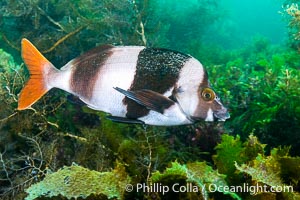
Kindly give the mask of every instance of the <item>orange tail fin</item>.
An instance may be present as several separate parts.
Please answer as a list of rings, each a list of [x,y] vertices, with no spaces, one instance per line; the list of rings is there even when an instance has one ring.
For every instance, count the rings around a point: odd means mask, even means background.
[[[18,106],[18,110],[23,110],[28,108],[42,97],[47,91],[52,89],[47,87],[47,83],[45,77],[54,66],[37,50],[35,46],[26,39],[22,39],[22,57],[24,61],[28,68],[30,75],[30,77],[24,88],[22,90],[19,96]]]

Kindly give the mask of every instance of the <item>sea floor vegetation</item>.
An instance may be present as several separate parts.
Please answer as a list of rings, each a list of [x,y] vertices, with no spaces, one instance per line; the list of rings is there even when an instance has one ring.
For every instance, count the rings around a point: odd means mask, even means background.
[[[190,199],[211,200],[218,199],[285,200],[300,199],[300,79],[299,28],[298,4],[290,4],[284,8],[284,17],[289,21],[290,38],[286,45],[274,46],[264,37],[257,37],[242,48],[231,50],[209,43],[200,37],[210,23],[218,23],[222,14],[214,12],[218,2],[206,0],[201,3],[188,5],[180,5],[182,15],[171,15],[179,8],[174,5],[164,10],[164,3],[156,4],[151,1],[124,1],[120,0],[108,1],[63,1],[58,4],[57,0],[37,1],[26,0],[18,2],[7,0],[0,3],[0,146],[0,199],[6,200],[33,199]],[[225,122],[206,123],[202,122],[187,126],[169,127],[160,127],[120,124],[107,120],[105,113],[94,111],[83,105],[77,98],[58,90],[53,89],[30,109],[23,111],[16,111],[18,94],[28,78],[28,73],[20,57],[19,42],[24,37],[31,39],[55,65],[60,66],[92,47],[100,44],[109,43],[117,45],[144,45],[165,47],[186,52],[202,61],[208,71],[211,83],[218,92],[223,102],[230,110],[231,118]],[[183,40],[177,41],[179,36],[183,34],[180,26],[191,33]],[[199,16],[195,21],[187,20],[192,16]],[[158,18],[162,11],[167,14]]]

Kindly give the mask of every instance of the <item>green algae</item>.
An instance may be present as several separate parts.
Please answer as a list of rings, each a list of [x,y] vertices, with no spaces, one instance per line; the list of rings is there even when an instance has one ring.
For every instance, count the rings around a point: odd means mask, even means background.
[[[29,195],[24,199],[31,200],[35,199],[39,197],[53,197],[62,196],[68,199],[77,198],[81,198],[85,199],[91,195],[99,196],[101,195],[105,195],[107,199],[122,199],[124,192],[125,185],[130,182],[130,177],[126,174],[124,166],[119,164],[113,171],[109,172],[99,172],[85,168],[80,166],[74,165],[68,167],[64,167],[56,172],[49,174],[47,174],[44,180],[30,186],[26,191]]]
[[[294,190],[295,185],[297,185],[299,180],[299,165],[300,159],[298,156],[297,158],[288,156],[286,149],[273,148],[269,156],[264,155],[259,153],[254,160],[248,164],[242,164],[240,165],[236,163],[235,164],[236,169],[241,173],[244,173],[250,176],[254,186],[256,184],[262,185],[266,185],[270,187],[277,188],[280,190],[276,193],[281,193],[283,200],[287,200],[298,199],[300,198],[300,194]],[[293,182],[287,181],[287,174],[289,174],[288,178],[289,177],[293,177]],[[257,191],[262,196],[266,194],[265,191]]]
[[[258,185],[264,185],[269,189],[270,187],[283,189],[284,190],[272,193],[261,190],[259,190],[254,199],[273,199],[280,198],[284,200],[296,199],[299,198],[299,193],[295,189],[299,183],[299,167],[300,157],[290,157],[289,152],[290,148],[286,147],[280,147],[271,149],[270,154],[267,153],[265,149],[266,145],[259,142],[258,138],[251,134],[243,144],[238,136],[236,138],[225,134],[222,137],[222,142],[216,146],[216,155],[213,156],[214,162],[220,172],[227,175],[225,179],[229,185],[241,185],[241,183],[249,185],[249,187],[255,187]],[[247,192],[245,192],[240,195],[247,199],[252,199],[247,194]]]
[[[172,162],[170,167],[165,169],[164,173],[159,172],[155,172],[152,174],[151,181],[154,182],[168,184],[180,182],[190,183],[198,187],[200,192],[199,196],[201,195],[203,199],[208,199],[210,191],[212,185],[217,188],[223,188],[228,186],[225,180],[226,175],[218,173],[218,171],[214,169],[205,162],[197,162],[185,164],[180,164],[177,162]],[[223,190],[218,191],[228,195],[230,195],[232,199],[242,199],[238,195],[232,192],[227,191]]]
[[[216,165],[220,173],[227,174],[234,174],[235,168],[233,164],[235,163],[233,162],[243,163],[245,160],[245,158],[240,156],[242,154],[243,150],[242,141],[241,142],[239,135],[235,138],[232,136],[224,134],[223,136],[222,134],[222,142],[218,144],[215,148],[217,153],[213,158]],[[229,179],[233,179],[237,176],[230,176]]]
[[[10,73],[19,69],[20,69],[20,66],[16,64],[13,57],[8,53],[2,49],[0,49],[0,72],[10,72]]]

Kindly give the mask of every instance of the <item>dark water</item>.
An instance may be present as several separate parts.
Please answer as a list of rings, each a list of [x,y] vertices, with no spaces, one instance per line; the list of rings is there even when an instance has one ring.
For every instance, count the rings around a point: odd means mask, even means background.
[[[299,170],[300,160],[300,69],[299,40],[295,40],[295,35],[300,32],[299,20],[289,16],[282,7],[297,1],[289,0],[193,0],[182,1],[164,0],[127,1],[123,0],[92,1],[84,0],[60,1],[51,0],[41,1],[25,0],[21,1],[3,0],[0,4],[0,199],[24,199],[28,193],[49,199],[65,197],[96,199],[112,198],[125,199],[253,199],[249,192],[179,192],[170,192],[166,193],[149,191],[135,190],[139,183],[149,186],[152,181],[170,187],[175,184],[193,184],[197,189],[210,184],[235,186],[246,184],[253,186],[257,183],[268,187],[279,185],[291,185],[295,192],[262,193],[254,197],[261,199],[280,199],[287,200],[299,198],[300,178]],[[78,98],[58,89],[53,89],[29,109],[24,111],[17,111],[19,93],[30,76],[21,58],[20,42],[22,38],[27,38],[58,68],[90,49],[101,44],[126,45],[138,45],[167,48],[189,54],[204,64],[212,86],[230,112],[231,117],[224,122],[198,122],[192,125],[168,127],[160,127],[120,124],[109,121],[104,113],[88,109]],[[132,192],[124,192],[125,184],[134,185]],[[55,173],[62,168],[65,175]],[[71,183],[75,184],[77,190],[70,188]],[[72,165],[85,167],[64,168]],[[95,194],[91,195],[90,187]],[[100,182],[102,187],[96,187]],[[53,174],[52,180],[48,177]]]

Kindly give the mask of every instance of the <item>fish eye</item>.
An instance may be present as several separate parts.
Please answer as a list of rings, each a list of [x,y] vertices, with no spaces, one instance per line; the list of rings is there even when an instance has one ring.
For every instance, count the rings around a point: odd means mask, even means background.
[[[209,88],[204,88],[202,91],[201,95],[204,100],[207,101],[211,101],[215,99],[215,94],[213,90]]]

